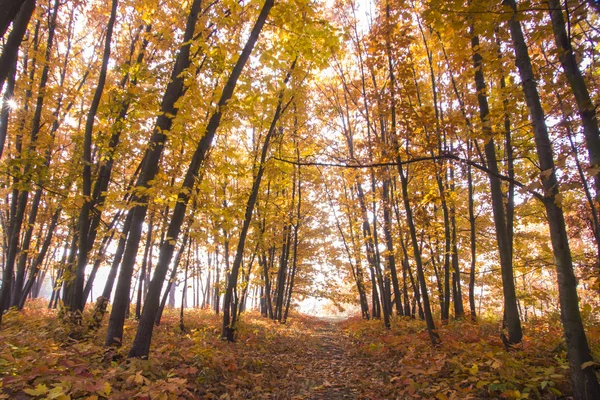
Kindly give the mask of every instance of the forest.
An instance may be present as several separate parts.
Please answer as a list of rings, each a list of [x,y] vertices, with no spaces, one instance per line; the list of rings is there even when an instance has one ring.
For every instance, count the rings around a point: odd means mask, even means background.
[[[600,2],[593,0],[327,0],[0,0],[0,216],[2,276],[0,290],[0,399],[151,398],[279,399],[416,398],[600,399],[600,126]],[[303,305],[326,299],[327,308],[315,317],[303,314]]]

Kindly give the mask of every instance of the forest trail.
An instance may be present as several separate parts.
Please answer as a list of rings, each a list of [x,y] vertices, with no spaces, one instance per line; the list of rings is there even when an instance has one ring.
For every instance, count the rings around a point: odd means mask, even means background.
[[[349,355],[352,347],[352,341],[342,329],[338,323],[327,320],[317,321],[313,331],[306,331],[307,337],[304,343],[309,343],[309,347],[296,354],[294,363],[285,369],[292,372],[290,378],[300,381],[302,386],[306,387],[306,391],[302,397],[313,400],[322,399],[330,399],[334,400],[358,398],[358,389],[352,386],[361,380],[356,374],[361,370],[359,361]]]
[[[280,383],[272,388],[268,398],[281,399],[330,399],[334,400],[359,398],[359,385],[364,383],[364,377],[367,373],[368,363],[363,363],[352,350],[353,346],[353,341],[343,329],[339,322],[326,319],[311,318],[305,320],[304,329],[295,331],[293,339],[273,337],[275,345],[271,350],[270,357],[264,360],[264,367],[268,374],[273,376]]]

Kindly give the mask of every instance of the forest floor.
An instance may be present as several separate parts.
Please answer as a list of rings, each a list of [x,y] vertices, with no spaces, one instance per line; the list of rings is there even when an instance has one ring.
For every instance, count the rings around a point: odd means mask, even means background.
[[[235,344],[220,340],[220,318],[210,311],[186,310],[185,332],[180,332],[178,310],[166,310],[162,324],[156,328],[149,360],[127,360],[126,355],[136,330],[135,320],[127,320],[123,348],[106,350],[103,346],[107,320],[97,332],[87,332],[77,341],[59,321],[55,311],[48,311],[39,302],[20,313],[12,312],[5,315],[0,332],[0,399],[198,399],[439,399],[551,399],[568,398],[569,388],[568,371],[559,323],[554,319],[530,321],[524,325],[525,337],[522,344],[507,352],[499,337],[499,325],[496,321],[475,323],[454,321],[438,329],[443,344],[435,348],[431,346],[423,323],[400,318],[393,320],[392,330],[383,330],[381,321],[363,321],[359,317],[337,322],[293,313],[286,324],[275,323],[255,313],[244,314],[240,323]],[[600,326],[588,328],[588,336],[596,355],[600,349]]]

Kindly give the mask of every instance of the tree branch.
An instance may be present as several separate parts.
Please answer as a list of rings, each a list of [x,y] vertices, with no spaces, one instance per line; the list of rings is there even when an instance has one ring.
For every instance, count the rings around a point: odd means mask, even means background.
[[[329,163],[291,160],[278,157],[271,157],[275,160],[290,164],[304,166],[318,166],[325,167],[346,168],[355,169],[394,166],[402,166],[420,162],[442,160],[453,160],[465,165],[469,165],[489,175],[494,176],[503,181],[511,183],[529,193],[539,200],[544,201],[544,196],[534,190],[528,188],[528,186],[519,181],[502,174],[495,174],[486,167],[473,161],[461,157],[452,153],[442,153],[438,155],[413,158],[405,161],[393,162],[381,162],[364,164],[354,160],[350,163]]]

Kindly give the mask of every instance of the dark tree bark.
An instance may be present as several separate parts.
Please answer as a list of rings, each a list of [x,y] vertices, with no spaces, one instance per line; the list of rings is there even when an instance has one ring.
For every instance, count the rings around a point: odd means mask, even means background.
[[[17,65],[18,53],[22,41],[25,36],[27,28],[35,7],[35,1],[31,0],[27,0],[27,3],[18,14],[15,24],[4,46],[3,52],[0,56],[0,93],[2,93],[5,81],[7,86],[3,96],[4,100],[12,98],[14,94],[16,70]],[[6,140],[10,107],[2,107],[0,123],[0,158],[1,158]],[[34,42],[37,42],[37,28]]]
[[[491,172],[489,176],[492,199],[492,205],[500,262],[504,300],[504,314],[508,331],[508,344],[519,343],[523,338],[517,302],[512,263],[512,253],[509,241],[501,182],[498,177],[499,173],[496,155],[495,144],[489,116],[489,107],[487,99],[485,82],[483,72],[483,60],[478,51],[479,47],[479,39],[477,35],[472,35],[471,41],[473,52],[473,60],[475,73],[474,78],[476,84],[478,101],[483,134],[487,141],[485,145],[485,152],[488,168]]]
[[[236,286],[240,267],[242,263],[243,256],[246,238],[252,220],[252,216],[258,196],[261,183],[265,168],[265,163],[268,153],[271,140],[275,134],[278,121],[281,116],[285,111],[290,103],[284,104],[284,100],[285,90],[296,64],[296,60],[294,60],[283,82],[283,87],[279,93],[277,106],[268,131],[265,137],[262,149],[257,173],[253,183],[249,197],[247,201],[244,219],[233,264],[227,285],[225,295],[223,306],[223,314],[222,337],[230,341],[234,341],[235,324],[237,316],[235,312],[232,312],[232,306],[233,292]]]
[[[548,0],[548,8],[550,13],[555,40],[558,50],[557,54],[577,104],[578,112],[580,117],[591,167],[600,168],[600,134],[596,112],[596,107],[592,101],[586,84],[583,76],[579,68],[565,24],[560,0]],[[596,192],[596,200],[600,200],[600,170],[594,174],[594,180]]]
[[[20,5],[15,11],[13,28],[7,39],[0,57],[0,93],[1,93],[11,68],[15,63],[18,56],[18,52],[25,34],[30,20],[35,8],[35,0],[0,0],[0,37],[4,36],[7,26],[3,28],[3,19],[8,16],[4,13],[10,13],[12,5]],[[0,147],[0,156],[3,150]],[[13,3],[11,4],[4,4],[2,3]]]
[[[147,189],[158,171],[159,163],[167,138],[167,134],[172,127],[173,119],[177,116],[178,110],[176,103],[184,93],[184,79],[181,73],[190,66],[190,52],[191,42],[194,36],[195,26],[201,6],[201,0],[194,0],[191,6],[182,42],[183,44],[177,56],[171,75],[171,79],[165,91],[161,106],[161,112],[156,120],[156,124],[149,142],[148,149],[142,161],[142,167],[140,175],[136,183],[136,189]],[[124,320],[128,302],[134,263],[141,238],[142,225],[145,219],[148,207],[148,194],[135,190],[131,201],[137,204],[128,212],[131,216],[131,223],[116,291],[105,344],[108,346],[113,344],[119,345],[122,338]]]
[[[242,71],[252,51],[274,2],[273,0],[266,0],[247,41],[224,87],[216,110],[211,116],[207,125],[205,134],[199,143],[186,173],[174,212],[167,231],[168,238],[177,239],[193,186],[196,180],[199,169],[210,147],[221,120],[224,107],[232,96]],[[159,258],[149,290],[132,348],[129,353],[129,357],[148,357],[153,328],[153,324],[158,308],[158,302],[161,289],[173,251],[173,245],[171,241],[167,241],[161,246]]]
[[[2,38],[8,29],[8,28],[23,7],[29,0],[0,0],[0,38]],[[13,28],[14,31],[14,25]]]
[[[533,126],[533,132],[541,170],[541,178],[545,194],[543,201],[546,210],[555,262],[557,275],[561,315],[565,336],[571,376],[572,388],[576,399],[585,399],[600,398],[600,387],[596,373],[592,366],[582,367],[582,364],[593,360],[587,341],[579,309],[579,300],[577,292],[577,283],[575,278],[564,216],[562,210],[557,203],[557,196],[559,192],[558,182],[556,177],[552,146],[548,133],[543,109],[540,100],[527,47],[520,22],[517,18],[517,4],[514,0],[503,1],[514,11],[509,23],[511,36],[522,86]]]

